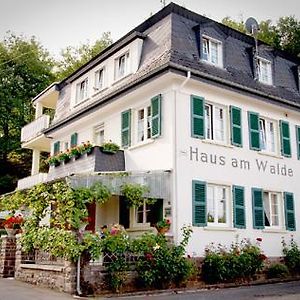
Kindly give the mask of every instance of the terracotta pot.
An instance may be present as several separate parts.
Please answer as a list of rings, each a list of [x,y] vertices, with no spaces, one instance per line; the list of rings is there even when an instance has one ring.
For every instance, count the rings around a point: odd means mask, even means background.
[[[15,237],[16,233],[17,233],[17,229],[9,228],[5,227],[6,232],[8,237]]]
[[[169,231],[169,228],[167,227],[163,227],[158,229],[158,233],[163,234],[164,234]]]

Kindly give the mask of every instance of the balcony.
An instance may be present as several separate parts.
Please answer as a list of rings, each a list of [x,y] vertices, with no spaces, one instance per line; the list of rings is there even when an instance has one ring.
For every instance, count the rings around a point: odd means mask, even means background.
[[[74,174],[100,172],[125,171],[125,160],[123,151],[119,151],[115,154],[111,154],[103,153],[98,146],[95,146],[90,154],[84,154],[77,158],[72,157],[70,161],[66,162],[62,162],[56,167],[50,165],[48,180],[60,178]]]
[[[32,176],[26,177],[22,179],[18,180],[17,189],[20,190],[28,188],[30,188],[35,185],[41,183],[46,182],[48,174],[46,173],[39,173],[37,174]]]
[[[44,136],[43,131],[44,130],[48,128],[50,124],[50,116],[44,114],[32,122],[23,127],[21,131],[21,137],[22,147],[24,148],[33,149],[35,148],[40,150],[43,151],[49,152],[50,148],[50,140]]]

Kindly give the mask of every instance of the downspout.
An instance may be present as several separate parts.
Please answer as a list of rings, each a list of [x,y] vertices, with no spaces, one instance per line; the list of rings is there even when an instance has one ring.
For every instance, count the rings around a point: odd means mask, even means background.
[[[189,70],[188,69],[187,74],[185,79],[182,83],[176,90],[175,88],[174,103],[174,122],[173,126],[174,130],[174,137],[173,135],[174,143],[174,153],[173,157],[174,175],[175,176],[174,181],[174,187],[173,189],[175,209],[175,224],[173,219],[173,224],[176,225],[175,227],[177,232],[178,232],[178,204],[177,206],[178,181],[177,168],[178,170],[177,161],[177,124],[176,120],[177,116],[177,95],[187,83],[190,80],[191,76],[191,71]],[[175,244],[177,243],[178,239],[178,235],[176,235],[176,239],[174,239]]]
[[[78,296],[81,296],[82,294],[80,280],[80,275],[81,267],[80,269],[81,259],[81,254],[78,258],[77,265],[77,274],[76,289]]]

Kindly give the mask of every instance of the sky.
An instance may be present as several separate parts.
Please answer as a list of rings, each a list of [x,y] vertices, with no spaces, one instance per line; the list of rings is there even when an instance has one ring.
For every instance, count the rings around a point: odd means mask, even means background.
[[[162,8],[162,0],[40,0],[0,0],[0,41],[9,31],[29,37],[34,35],[54,56],[58,56],[62,48],[69,46],[77,46],[88,41],[92,43],[101,37],[102,33],[110,31],[114,42]],[[294,16],[300,21],[300,0],[215,0],[211,1],[197,0],[172,0],[188,9],[204,15],[217,21],[221,21],[224,17],[229,16],[237,21],[244,20],[251,16],[259,21],[269,19],[276,21],[282,16]],[[165,0],[167,5],[170,1]]]

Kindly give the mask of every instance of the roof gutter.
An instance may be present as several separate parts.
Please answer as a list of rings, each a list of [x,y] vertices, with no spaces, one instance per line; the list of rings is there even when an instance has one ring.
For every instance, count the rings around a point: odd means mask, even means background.
[[[252,88],[246,87],[242,85],[223,79],[194,69],[192,71],[190,68],[171,62],[169,64],[171,68],[186,72],[191,71],[193,75],[210,80],[231,87],[257,95],[266,98],[274,100],[274,101],[282,103],[286,105],[291,106],[300,110],[300,104],[278,97],[262,92]]]

